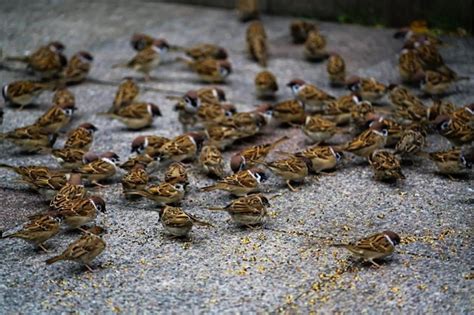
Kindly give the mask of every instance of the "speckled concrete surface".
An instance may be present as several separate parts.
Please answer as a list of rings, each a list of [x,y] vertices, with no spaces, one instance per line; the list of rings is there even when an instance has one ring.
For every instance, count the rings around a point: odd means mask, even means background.
[[[436,175],[434,165],[427,162],[404,168],[407,179],[399,185],[389,185],[373,182],[371,170],[365,165],[348,162],[334,175],[308,180],[298,193],[287,192],[280,180],[273,177],[264,185],[265,192],[284,194],[272,201],[271,215],[265,228],[252,230],[238,228],[229,222],[225,213],[210,213],[205,207],[226,204],[230,199],[223,193],[201,194],[196,188],[212,182],[192,170],[192,188],[183,205],[190,212],[215,224],[215,228],[194,228],[190,240],[180,241],[164,236],[153,205],[144,201],[130,203],[121,197],[119,184],[114,184],[102,190],[109,212],[100,220],[108,226],[107,251],[94,262],[99,272],[90,274],[71,262],[46,266],[44,262],[51,254],[38,253],[21,240],[0,240],[0,313],[142,313],[146,311],[165,313],[197,313],[274,312],[305,313],[312,310],[322,313],[436,313],[465,314],[473,312],[472,294],[473,288],[473,180],[452,180]],[[239,23],[231,11],[139,1],[4,1],[0,2],[0,45],[5,53],[12,54],[34,49],[39,44],[54,39],[65,41],[69,55],[80,49],[89,50],[96,57],[91,77],[116,80],[132,72],[110,68],[115,63],[132,55],[127,41],[132,32],[141,31],[165,37],[171,42],[182,45],[206,41],[214,42],[229,48],[235,71],[224,89],[240,110],[250,109],[256,102],[253,92],[253,77],[261,69],[243,54],[245,26]],[[396,57],[400,44],[391,37],[393,30],[320,23],[321,30],[327,35],[330,49],[339,51],[345,58],[352,73],[375,77],[385,82],[397,82]],[[264,16],[264,22],[272,44],[272,55],[268,68],[277,75],[281,86],[280,99],[291,97],[282,85],[294,77],[304,78],[339,96],[345,91],[330,89],[326,81],[324,64],[311,64],[302,60],[301,46],[290,46],[287,31],[290,18]],[[94,114],[107,109],[113,98],[116,88],[87,84],[73,88],[79,109],[74,125],[87,120],[100,127],[92,150],[115,150],[123,160],[128,156],[129,142],[140,133],[125,131],[121,125]],[[395,255],[378,270],[359,263],[352,263],[344,250],[329,247],[326,239],[350,240],[385,229],[397,230],[405,240]],[[45,208],[40,197],[13,182],[15,175],[0,169],[0,230],[22,222],[27,215]],[[442,51],[447,63],[462,74],[474,77],[474,38],[446,38],[448,45]],[[153,73],[158,79],[152,86],[180,91],[200,87],[193,74],[176,64],[164,65]],[[165,116],[155,121],[154,128],[145,132],[169,136],[177,135],[180,131],[171,102],[162,94],[147,92],[142,99],[158,103]],[[51,96],[47,93],[40,98],[42,105],[19,112],[7,107],[2,129],[6,131],[30,123],[46,108]],[[50,156],[19,156],[11,146],[2,143],[0,163],[56,165]],[[297,129],[279,129],[269,136],[256,138],[255,143],[287,133],[294,139],[281,147],[287,151],[304,147],[304,140]],[[461,82],[450,99],[459,105],[474,101],[474,82]],[[50,240],[48,244],[54,254],[59,252],[78,235],[67,233]],[[0,71],[0,83],[22,78],[20,73]],[[438,136],[430,136],[430,148],[446,148],[450,145]]]

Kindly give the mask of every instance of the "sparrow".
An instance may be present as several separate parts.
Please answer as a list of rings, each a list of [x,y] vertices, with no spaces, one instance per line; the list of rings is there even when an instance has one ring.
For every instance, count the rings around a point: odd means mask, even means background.
[[[266,67],[267,63],[268,50],[266,33],[262,21],[255,21],[250,23],[247,29],[246,36],[247,48],[251,57],[257,61],[262,67]]]
[[[390,146],[391,147],[395,145],[399,140],[400,139],[402,134],[405,129],[405,127],[399,124],[393,120],[392,119],[384,118],[383,116],[379,116],[376,120],[372,121],[369,125],[371,129],[373,125],[376,128],[381,128],[387,130],[387,135],[386,146]],[[378,116],[374,116],[375,118]]]
[[[451,75],[447,75],[441,72],[426,70],[424,78],[420,82],[420,89],[426,94],[432,96],[439,96],[448,93],[455,82],[462,80],[468,80],[468,77],[459,77]]]
[[[197,44],[193,46],[185,48],[181,47],[173,46],[172,48],[175,50],[185,51],[184,52],[187,56],[195,60],[211,59],[224,60],[228,58],[228,54],[225,48],[221,47],[217,45],[205,43],[200,43],[202,44]]]
[[[94,271],[90,265],[93,259],[103,252],[106,246],[105,241],[101,237],[89,232],[87,232],[77,240],[73,242],[67,247],[63,253],[57,256],[51,258],[46,261],[47,265],[63,260],[69,260],[84,264],[89,271],[92,272]]]
[[[56,89],[53,95],[52,101],[52,105],[54,106],[58,106],[62,107],[71,106],[75,107],[75,97],[73,93],[68,89],[64,87],[62,87]]]
[[[406,129],[403,131],[399,140],[395,146],[395,154],[399,154],[403,156],[413,156],[422,151],[422,150],[426,145],[426,138],[427,134],[423,127],[417,124],[413,124],[404,128]]]
[[[303,181],[305,177],[307,177],[312,169],[312,164],[311,160],[303,156],[295,157],[297,156],[293,156],[288,158],[274,161],[270,162],[262,162],[261,164],[268,168],[274,174],[281,177],[285,180],[288,187],[291,191],[296,192],[297,190],[291,184],[292,181]]]
[[[358,104],[360,100],[354,95],[350,94],[346,95],[340,97],[336,99],[325,103],[325,109],[324,114],[328,116],[329,119],[333,121],[338,125],[344,125],[349,123],[351,119],[351,114],[354,109],[354,107]]]
[[[129,158],[126,162],[122,163],[119,167],[127,171],[131,171],[135,166],[140,165],[144,166],[145,170],[146,170],[151,173],[153,173],[157,168],[157,158],[156,156],[152,156],[148,154],[139,154],[141,155],[136,155]]]
[[[194,223],[195,224],[206,226],[213,226],[206,222],[200,220],[189,214],[185,212],[182,208],[169,206],[166,206],[159,210],[160,217],[159,218],[162,225],[166,232],[175,237],[184,237],[188,235],[192,228]]]
[[[154,118],[158,116],[162,116],[161,112],[158,106],[152,103],[142,102],[130,104],[120,109],[114,113],[103,113],[111,118],[116,119],[123,123],[130,130],[138,130],[149,127],[153,124]]]
[[[333,53],[329,55],[327,62],[326,69],[329,77],[329,81],[332,86],[344,86],[346,82],[346,72],[345,61],[339,54]]]
[[[304,44],[304,54],[306,58],[311,61],[319,61],[328,57],[329,54],[326,50],[326,39],[318,30],[314,30],[309,32],[306,40]]]
[[[54,197],[50,200],[49,207],[50,211],[57,212],[64,209],[65,206],[69,206],[74,201],[83,199],[87,197],[87,191],[82,183],[80,174],[71,174],[66,184],[62,188],[58,190]]]
[[[67,58],[63,54],[65,47],[60,41],[54,41],[40,47],[35,51],[29,55],[16,57],[6,57],[5,60],[10,61],[16,61],[23,62],[27,64],[28,69],[38,74],[43,78],[50,78],[58,76],[67,64]]]
[[[343,153],[336,148],[329,146],[320,146],[316,145],[308,148],[301,152],[299,152],[292,154],[296,157],[302,157],[311,160],[311,171],[318,174],[324,171],[333,169],[341,162],[343,157]]]
[[[291,90],[296,99],[304,103],[306,110],[316,112],[320,112],[324,111],[326,103],[330,101],[335,100],[335,97],[331,95],[320,89],[314,85],[309,84],[302,80],[298,79],[292,79],[287,85]]]
[[[237,140],[243,138],[244,135],[235,127],[229,126],[231,127],[216,125],[206,128],[205,133],[208,139],[208,143],[217,147],[221,150],[224,150],[231,145]]]
[[[160,148],[167,142],[171,140],[167,138],[160,136],[150,135],[145,136],[139,136],[135,138],[132,142],[131,147],[131,153],[142,154],[147,154],[151,156],[156,156]]]
[[[428,109],[419,98],[411,93],[405,88],[401,86],[397,85],[390,85],[389,88],[389,98],[392,104],[395,108],[395,116],[402,120],[406,120],[414,122],[420,122],[426,120],[427,114]]]
[[[220,124],[224,126],[237,128],[242,137],[250,137],[255,135],[259,133],[267,124],[264,114],[257,111],[252,111],[248,112],[240,112],[228,117],[223,121]]]
[[[456,111],[457,107],[456,105],[450,102],[445,101],[441,100],[433,100],[433,104],[429,107],[427,109],[426,116],[428,120],[428,121],[432,122],[439,116],[445,115],[449,116],[454,112]]]
[[[48,252],[44,245],[44,242],[58,234],[60,230],[60,219],[51,216],[45,215],[30,221],[20,227],[15,229],[15,231],[9,232],[7,230],[7,235],[4,233],[1,235],[3,239],[10,238],[19,238],[32,243],[39,248],[45,252]]]
[[[456,146],[470,145],[474,140],[474,125],[472,121],[463,119],[463,117],[456,117],[453,112],[452,116],[445,115],[441,115],[436,118],[433,123],[438,133],[446,138],[453,144]]]
[[[73,148],[78,149],[89,150],[91,145],[93,141],[94,133],[99,129],[92,124],[87,122],[80,124],[77,128],[70,132],[67,139],[64,144],[64,148]]]
[[[314,115],[312,116],[307,116],[304,125],[302,126],[302,130],[305,135],[314,142],[319,143],[324,142],[332,137],[339,132],[345,131],[338,127],[336,123],[330,120],[324,118],[320,115]]]
[[[79,168],[85,164],[91,162],[85,159],[87,151],[83,149],[77,148],[62,148],[60,149],[51,149],[51,153],[64,170],[73,170]]]
[[[454,119],[469,123],[472,125],[474,122],[474,103],[472,103],[459,108],[458,108],[452,112],[451,117]]]
[[[5,84],[2,88],[2,95],[6,104],[15,105],[20,106],[20,111],[25,106],[33,104],[37,97],[42,93],[47,90],[53,89],[50,83],[39,82],[28,80],[22,80],[20,81],[16,81]]]
[[[106,152],[101,155],[98,159],[84,165],[75,171],[83,176],[82,177],[86,179],[93,184],[100,187],[105,187],[99,183],[99,182],[115,175],[117,168],[116,164],[119,160],[119,156],[112,152]]]
[[[74,84],[78,84],[84,82],[87,78],[90,71],[91,66],[94,59],[92,55],[88,52],[84,51],[79,51],[71,57],[66,67],[61,75],[61,81],[67,85]]]
[[[140,91],[139,87],[136,82],[131,78],[127,77],[123,79],[118,88],[115,95],[112,107],[107,111],[110,113],[114,113],[118,112],[121,108],[125,107],[136,101],[139,95]]]
[[[361,239],[354,242],[343,244],[333,244],[333,246],[340,247],[344,247],[356,256],[370,262],[377,267],[381,266],[373,260],[384,258],[392,254],[395,250],[395,246],[399,244],[401,240],[400,236],[394,232],[387,230]]]
[[[225,92],[221,88],[215,87],[204,87],[197,90],[196,89],[197,97],[198,98],[203,102],[212,103],[221,103],[226,101],[226,96]]]
[[[387,139],[388,132],[386,129],[378,130],[374,125],[374,129],[369,129],[363,132],[352,140],[342,146],[342,150],[352,153],[359,156],[367,158],[376,150],[384,147],[386,143]]]
[[[182,184],[185,188],[189,185],[189,181],[186,167],[183,163],[179,162],[174,162],[169,165],[165,171],[164,176],[164,181],[173,185],[176,184]]]
[[[276,148],[277,146],[286,141],[290,139],[286,135],[272,143],[267,143],[248,147],[233,155],[230,160],[230,166],[231,170],[235,173],[252,168],[263,162],[270,152]]]
[[[27,126],[15,129],[12,131],[4,133],[0,133],[0,140],[5,140],[10,142],[19,147],[21,151],[28,153],[35,153],[43,151],[48,148],[52,148],[57,138],[57,134],[51,134],[47,132],[42,128],[34,124],[34,125]]]
[[[225,173],[224,170],[222,153],[220,151],[216,146],[212,145],[207,145],[202,148],[199,158],[199,163],[201,167],[205,174],[219,178],[225,177]]]
[[[406,179],[401,170],[400,162],[395,155],[388,151],[381,150],[377,150],[372,153],[368,158],[369,163],[372,167],[374,172],[374,176],[376,180],[383,181],[395,181],[399,179]]]
[[[267,209],[270,205],[269,200],[264,195],[260,194],[252,194],[247,196],[241,197],[234,200],[226,206],[221,208],[215,207],[208,208],[209,210],[222,211],[226,211],[231,217],[234,222],[241,225],[250,227],[256,225],[263,224],[265,219],[267,215]]]
[[[185,195],[185,188],[183,184],[178,183],[172,184],[166,182],[156,185],[150,185],[141,190],[130,190],[124,193],[127,195],[136,195],[141,196],[153,201],[159,205],[162,206],[170,204],[177,204],[181,202]]]
[[[51,134],[57,133],[69,124],[76,109],[75,105],[71,104],[67,104],[63,105],[59,105],[50,107],[47,111],[36,120],[35,125],[41,128],[45,132]]]
[[[225,119],[232,116],[236,111],[236,107],[232,104],[222,104],[213,102],[215,103],[201,103],[196,113],[197,118],[200,123],[205,127],[216,126],[214,125],[219,124]]]
[[[148,184],[149,180],[149,176],[145,169],[145,165],[138,163],[122,177],[121,181],[123,194],[127,195],[128,192],[133,191],[143,191]]]
[[[238,0],[236,4],[237,14],[238,12],[238,17],[241,22],[245,22],[259,18],[259,14],[258,1],[256,0]]]
[[[199,76],[200,80],[206,83],[223,83],[227,77],[232,73],[232,68],[231,63],[227,60],[206,59],[193,61],[188,60],[181,58],[177,59],[184,62]]]
[[[145,81],[151,81],[150,72],[159,65],[162,57],[161,56],[167,52],[170,47],[165,39],[156,39],[152,45],[138,52],[132,59],[125,63],[119,64],[114,65],[113,68],[123,67],[132,69],[135,71],[143,73]]]
[[[453,71],[446,66],[442,56],[441,55],[438,50],[437,45],[433,44],[428,39],[423,41],[418,41],[413,44],[414,49],[421,63],[422,63],[423,69],[428,70],[434,70],[442,72],[448,75],[455,75],[454,71]]]
[[[201,133],[194,132],[190,132],[176,137],[172,139],[166,143],[159,149],[159,153],[160,161],[164,161],[169,160],[177,162],[188,160],[193,160],[197,155],[205,138],[205,136]]]
[[[278,90],[278,85],[277,80],[275,76],[272,72],[264,70],[256,74],[255,79],[254,78],[256,93],[257,97],[261,99],[273,99],[275,96],[275,94]]]
[[[201,104],[201,100],[196,91],[190,89],[183,97],[179,99],[178,103],[174,106],[174,111],[178,112],[178,120],[181,124],[184,132],[188,131],[189,127],[196,125],[197,121],[197,113]],[[209,103],[215,103],[214,100]]]
[[[360,130],[365,130],[367,126],[368,118],[370,118],[370,116],[375,115],[375,111],[373,107],[370,102],[366,101],[364,101],[356,103],[356,106],[353,106],[351,113],[351,118],[350,122],[354,125],[355,129],[355,130],[362,131]]]
[[[72,200],[69,202],[62,205],[61,209],[54,213],[54,215],[62,219],[65,224],[72,229],[76,229],[83,230],[81,227],[95,220],[100,211],[101,212],[106,213],[106,206],[105,202],[101,197],[97,196],[92,196],[84,198]]]
[[[464,151],[459,148],[452,148],[452,149],[444,151],[435,152],[424,154],[435,163],[438,169],[439,173],[450,176],[451,175],[463,175],[467,173],[472,169],[472,165],[474,162],[474,153],[472,150],[469,152]]]
[[[422,63],[416,51],[411,49],[403,49],[399,57],[398,64],[398,68],[401,79],[403,83],[414,84],[419,82],[423,77],[424,72]]]
[[[302,101],[298,100],[287,100],[275,104],[270,106],[266,113],[279,124],[303,124],[306,116],[305,111],[305,105]]]
[[[313,23],[307,21],[301,20],[296,20],[290,23],[290,33],[294,43],[299,44],[304,43],[307,39],[310,31],[318,31],[317,26]]]
[[[263,170],[256,168],[252,168],[252,169],[240,171],[232,175],[227,176],[213,185],[201,188],[202,191],[207,192],[215,190],[221,190],[226,191],[236,196],[244,196],[253,192],[258,192],[261,183],[267,180],[267,177]]]
[[[374,103],[380,100],[385,96],[388,91],[388,87],[372,78],[366,78],[354,77],[349,79],[347,83],[350,90],[360,96],[362,100],[367,101]]]

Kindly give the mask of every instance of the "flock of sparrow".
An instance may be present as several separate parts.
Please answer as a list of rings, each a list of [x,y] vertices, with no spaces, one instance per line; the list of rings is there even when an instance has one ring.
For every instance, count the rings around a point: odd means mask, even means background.
[[[102,187],[104,181],[115,176],[119,168],[127,172],[120,178],[124,196],[131,202],[144,197],[159,205],[160,220],[165,231],[175,237],[187,236],[194,224],[211,225],[178,207],[187,192],[189,166],[193,165],[217,181],[212,185],[200,189],[205,192],[217,190],[224,191],[236,197],[226,207],[209,209],[226,211],[237,224],[250,227],[264,223],[270,198],[259,192],[268,175],[267,170],[283,180],[291,191],[298,191],[293,185],[313,174],[323,174],[338,167],[346,154],[366,159],[373,170],[375,180],[396,182],[404,179],[401,162],[426,158],[434,162],[440,173],[451,176],[469,173],[474,156],[471,145],[474,137],[474,103],[461,107],[440,99],[460,77],[445,64],[438,50],[443,43],[429,32],[424,23],[416,22],[395,35],[404,38],[403,49],[400,54],[398,68],[402,83],[416,87],[434,99],[431,107],[403,85],[386,85],[372,78],[350,77],[346,76],[345,61],[340,55],[326,50],[326,40],[314,23],[298,20],[289,25],[294,44],[304,44],[305,55],[310,61],[326,61],[328,79],[332,86],[348,89],[347,94],[337,98],[303,79],[294,79],[287,83],[295,98],[270,104],[278,90],[277,78],[266,69],[255,76],[256,95],[265,102],[251,111],[238,112],[235,106],[227,101],[224,89],[210,86],[189,91],[181,97],[169,97],[176,100],[175,111],[184,133],[171,139],[157,135],[142,135],[135,138],[130,147],[133,155],[121,165],[115,152],[94,153],[90,150],[97,128],[87,121],[68,132],[63,147],[54,147],[56,137],[69,125],[76,109],[75,96],[67,87],[87,81],[93,58],[90,53],[83,51],[76,53],[68,60],[63,53],[66,46],[59,42],[50,42],[24,57],[4,57],[3,62],[21,62],[40,79],[10,82],[3,86],[2,93],[7,105],[23,107],[33,103],[37,96],[48,89],[54,91],[52,106],[32,124],[1,134],[1,140],[11,142],[23,152],[49,154],[56,158],[60,167],[0,165],[18,174],[22,181],[50,200],[48,209],[32,216],[30,221],[12,231],[4,231],[2,238],[15,237],[30,241],[46,252],[44,242],[61,232],[61,226],[82,231],[82,236],[67,247],[63,253],[47,260],[48,265],[63,259],[81,262],[91,271],[91,261],[105,249],[106,243],[100,235],[104,229],[92,225],[99,213],[106,211],[106,202],[98,195],[91,195],[84,184]],[[159,39],[143,34],[134,34],[130,44],[137,54],[129,61],[115,66],[129,68],[143,74],[146,82],[151,79],[150,72],[159,65],[163,55],[175,51],[184,52],[186,58],[178,57],[206,83],[223,83],[232,72],[226,49],[212,44],[201,44],[187,48],[170,45],[165,39]],[[126,77],[119,85],[110,110],[99,114],[121,121],[130,131],[151,127],[155,118],[161,115],[158,105],[139,100],[141,86],[134,79]],[[282,158],[271,162],[266,159],[270,152],[289,138],[285,136],[273,142],[249,146],[234,154],[228,162],[232,173],[227,173],[222,152],[238,141],[245,143],[255,136],[283,126],[299,128],[313,145],[299,152],[277,152]],[[346,248],[355,255],[378,266],[375,260],[392,254],[401,237],[395,232],[384,231],[347,244],[334,244]],[[249,54],[265,68],[267,62],[268,43],[264,25],[260,20],[254,20],[247,27],[247,43]],[[426,152],[426,138],[428,133],[437,133],[451,141],[452,147],[440,152]],[[251,1],[240,1],[240,18],[246,21],[259,16]],[[150,183],[157,168],[166,168],[164,180],[158,184]],[[330,144],[333,136],[341,133],[350,134],[352,139],[344,143]],[[378,106],[388,100],[390,106]]]

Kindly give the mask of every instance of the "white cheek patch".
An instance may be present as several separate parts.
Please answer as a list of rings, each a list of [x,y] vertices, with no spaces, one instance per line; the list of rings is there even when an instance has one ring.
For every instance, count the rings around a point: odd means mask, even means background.
[[[388,235],[384,234],[384,236],[393,247],[395,246],[395,245],[391,239]]]
[[[9,86],[7,83],[4,87],[3,85],[2,94],[4,99],[7,100],[8,98],[8,90]]]
[[[147,112],[151,115],[153,115],[153,112],[152,107],[153,106],[149,105],[147,107]]]

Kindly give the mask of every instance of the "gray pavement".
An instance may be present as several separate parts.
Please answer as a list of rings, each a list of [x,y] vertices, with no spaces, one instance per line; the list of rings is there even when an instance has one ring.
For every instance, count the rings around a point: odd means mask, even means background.
[[[0,314],[63,313],[142,313],[146,312],[175,313],[264,313],[271,312],[306,313],[434,313],[465,314],[473,312],[473,180],[450,180],[435,174],[435,166],[427,162],[403,168],[407,179],[398,185],[387,185],[373,181],[371,169],[363,163],[348,162],[333,175],[308,180],[298,193],[289,193],[280,180],[273,177],[264,185],[265,192],[284,194],[272,201],[271,213],[266,228],[253,230],[239,228],[229,222],[226,214],[206,211],[207,206],[225,205],[230,199],[224,192],[199,193],[197,188],[212,182],[193,169],[191,173],[191,190],[183,205],[187,211],[215,224],[214,228],[194,227],[190,240],[173,240],[163,233],[154,206],[146,201],[130,202],[123,199],[118,183],[101,190],[107,202],[108,212],[101,220],[108,228],[106,251],[95,262],[98,272],[91,274],[72,262],[46,266],[44,261],[78,236],[68,232],[48,241],[52,254],[39,253],[21,240],[0,240]],[[187,45],[200,42],[213,42],[229,48],[235,70],[224,89],[240,110],[249,110],[257,103],[253,91],[253,77],[261,68],[244,54],[245,25],[239,23],[232,11],[141,1],[4,1],[0,2],[0,47],[8,54],[22,53],[52,39],[66,42],[68,55],[78,50],[87,49],[96,57],[91,77],[115,80],[134,73],[110,67],[134,54],[128,45],[129,34],[139,31],[167,38],[172,44]],[[396,55],[401,43],[391,37],[393,30],[329,23],[319,23],[331,49],[339,52],[346,59],[350,73],[374,77],[384,82],[397,82]],[[345,91],[331,89],[327,84],[324,64],[310,64],[302,59],[302,47],[289,44],[288,26],[292,18],[263,16],[273,51],[268,68],[277,75],[280,85],[279,99],[290,98],[290,93],[283,85],[294,77],[302,78],[341,96]],[[72,88],[80,111],[72,126],[88,120],[100,128],[93,146],[93,151],[114,150],[125,160],[129,153],[129,142],[140,133],[125,131],[121,125],[94,114],[107,109],[115,93],[114,87],[86,84]],[[393,256],[378,270],[364,264],[350,262],[348,253],[341,249],[329,247],[325,237],[343,242],[384,230],[391,229],[400,233],[404,241]],[[21,222],[29,215],[45,208],[40,197],[14,182],[16,175],[0,169],[0,229],[5,229]],[[474,41],[472,37],[462,38],[447,37],[442,53],[449,65],[461,74],[474,77]],[[159,79],[150,85],[183,92],[200,86],[194,75],[177,63],[158,68],[153,75]],[[159,104],[164,116],[156,120],[153,129],[142,132],[170,136],[181,133],[171,103],[164,94],[148,92],[142,98]],[[7,107],[2,130],[6,131],[30,123],[47,108],[52,94],[46,93],[39,98],[42,105],[20,112]],[[19,155],[11,145],[1,144],[0,162],[22,165],[33,164],[56,165],[51,157]],[[257,143],[288,134],[294,137],[282,149],[295,150],[305,145],[301,133],[295,129],[278,129],[252,142]],[[448,98],[460,105],[474,101],[474,82],[458,83],[457,92]],[[437,136],[429,136],[431,150],[450,147],[448,142]],[[0,71],[0,84],[25,77],[19,73]]]

